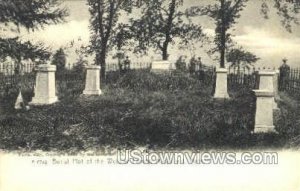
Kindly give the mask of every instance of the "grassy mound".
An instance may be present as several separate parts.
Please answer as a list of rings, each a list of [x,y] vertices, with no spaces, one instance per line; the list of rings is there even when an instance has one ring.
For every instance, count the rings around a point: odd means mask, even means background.
[[[15,114],[0,116],[0,148],[5,149],[22,149],[33,150],[37,149],[48,150],[82,150],[107,146],[114,147],[127,147],[146,146],[152,148],[245,148],[260,146],[283,145],[282,139],[276,135],[266,136],[255,136],[250,133],[254,126],[255,96],[249,90],[243,89],[237,92],[231,92],[232,100],[214,100],[211,95],[212,87],[184,74],[155,74],[145,71],[133,71],[123,76],[103,89],[104,95],[92,97],[75,97],[65,98],[60,102],[50,106],[36,107],[27,112],[19,112]]]

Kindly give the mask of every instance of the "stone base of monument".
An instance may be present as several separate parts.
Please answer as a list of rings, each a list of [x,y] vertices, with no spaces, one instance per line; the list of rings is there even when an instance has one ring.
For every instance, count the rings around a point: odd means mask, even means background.
[[[100,90],[84,90],[83,93],[83,95],[101,95],[102,93],[102,91]]]
[[[54,103],[58,101],[58,99],[56,95],[55,80],[55,76],[56,66],[54,65],[43,64],[38,66],[37,71],[36,82],[35,89],[34,91],[35,95],[32,99],[32,101],[28,104],[33,105],[45,105]]]
[[[43,105],[52,104],[58,102],[58,98],[56,97],[47,98],[43,97],[34,97],[30,103],[28,104],[33,105]]]
[[[216,70],[216,80],[215,89],[214,98],[219,99],[228,99],[229,97],[229,95],[227,89],[227,74],[228,70],[225,68],[219,68],[217,69]]]
[[[255,124],[254,133],[276,133],[275,127],[273,123],[273,117],[274,97],[274,92],[272,92],[268,90],[254,90],[256,97],[257,97],[256,104]]]
[[[156,73],[167,72],[171,71],[175,69],[174,65],[171,62],[167,61],[153,61],[151,64],[151,71]]]
[[[83,92],[83,95],[101,95],[102,93],[102,91],[100,89],[100,66],[92,65],[88,65],[90,66],[86,66],[86,79],[85,88]]]

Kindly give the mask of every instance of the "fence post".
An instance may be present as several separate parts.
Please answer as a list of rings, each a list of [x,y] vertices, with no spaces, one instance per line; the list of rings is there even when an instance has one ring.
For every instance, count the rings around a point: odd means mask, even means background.
[[[100,88],[100,66],[94,65],[90,65],[86,66],[86,75],[85,90],[83,91],[83,95],[98,95],[102,94],[102,92]]]
[[[34,91],[35,95],[30,103],[32,105],[43,105],[50,104],[54,103],[58,101],[56,94],[55,80],[55,76],[56,66],[54,65],[47,64],[43,64],[38,66],[37,70],[36,83],[35,89]]]
[[[227,89],[227,74],[228,70],[225,68],[217,68],[216,71],[216,80],[215,89],[214,98],[229,98],[228,92]]]

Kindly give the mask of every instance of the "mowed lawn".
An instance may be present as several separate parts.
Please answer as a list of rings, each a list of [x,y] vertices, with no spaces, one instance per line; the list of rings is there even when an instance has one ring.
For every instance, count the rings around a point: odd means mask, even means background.
[[[230,91],[231,100],[216,100],[212,98],[213,85],[202,82],[183,73],[171,74],[155,74],[145,71],[132,71],[103,87],[102,86],[103,95],[86,97],[79,94],[72,96],[66,94],[65,96],[60,95],[62,101],[49,106],[34,107],[29,110],[3,114],[0,117],[0,149],[9,150],[19,150],[72,151],[108,148],[124,148],[145,147],[153,149],[184,149],[188,148],[203,149],[216,149],[283,148],[298,147],[300,130],[299,113],[299,106],[285,100],[279,103],[282,111],[275,114],[275,121],[279,134],[272,134],[256,135],[251,133],[254,125],[255,105],[255,97],[249,89],[242,88],[238,91]],[[67,92],[78,92],[82,91],[77,89]],[[76,89],[77,85],[72,87]]]

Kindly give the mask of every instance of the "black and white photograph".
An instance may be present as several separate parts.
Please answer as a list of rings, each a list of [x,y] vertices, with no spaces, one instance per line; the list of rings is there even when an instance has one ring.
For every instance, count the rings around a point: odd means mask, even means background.
[[[255,190],[274,191],[300,191],[300,0],[0,0],[0,191],[67,191],[132,190],[140,191],[165,190],[196,190],[251,191]]]

